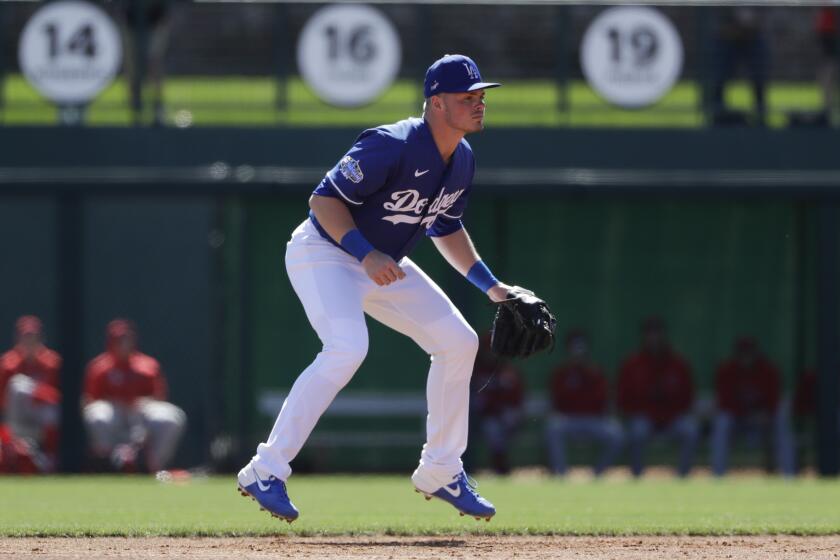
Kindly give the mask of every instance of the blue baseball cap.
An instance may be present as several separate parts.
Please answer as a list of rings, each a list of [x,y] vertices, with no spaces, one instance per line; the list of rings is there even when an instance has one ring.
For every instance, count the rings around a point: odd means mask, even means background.
[[[455,55],[446,54],[431,65],[426,72],[424,84],[424,97],[428,98],[441,93],[455,93],[466,92],[489,88],[500,87],[500,83],[483,82],[478,67],[472,59],[464,55],[455,54]]]

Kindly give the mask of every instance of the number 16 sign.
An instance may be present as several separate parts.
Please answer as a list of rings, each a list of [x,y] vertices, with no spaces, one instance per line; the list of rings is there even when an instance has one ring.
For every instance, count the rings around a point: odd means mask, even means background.
[[[617,7],[604,10],[591,24],[584,35],[580,51],[582,69],[587,80],[596,92],[609,102],[625,108],[640,108],[655,103],[671,89],[681,72],[683,60],[683,49],[680,37],[673,25],[662,13],[652,8],[640,7]]]
[[[118,28],[110,17],[100,8],[92,4],[77,0],[62,0],[44,5],[27,22],[20,37],[18,54],[20,67],[27,80],[45,97],[61,105],[82,105],[90,101],[111,83],[119,69],[122,58],[122,45]]]
[[[305,81],[320,98],[328,103],[343,107],[358,107],[372,102],[391,84],[398,73],[401,61],[401,49],[399,36],[391,23],[380,11],[365,5],[342,4],[329,6],[320,9],[309,19],[302,31],[297,46],[298,67]]]

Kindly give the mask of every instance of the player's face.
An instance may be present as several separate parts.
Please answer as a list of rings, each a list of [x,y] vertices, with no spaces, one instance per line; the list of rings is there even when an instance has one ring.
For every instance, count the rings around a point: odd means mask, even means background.
[[[116,351],[119,358],[126,359],[131,355],[134,351],[136,347],[136,343],[135,338],[131,335],[126,335],[119,338],[116,345]]]
[[[441,94],[443,113],[446,122],[450,127],[465,133],[477,132],[482,130],[485,110],[486,106],[484,89],[470,92],[460,93],[447,93]]]
[[[29,333],[19,336],[18,343],[26,358],[29,359],[35,355],[41,344],[41,339],[39,335],[34,333]]]

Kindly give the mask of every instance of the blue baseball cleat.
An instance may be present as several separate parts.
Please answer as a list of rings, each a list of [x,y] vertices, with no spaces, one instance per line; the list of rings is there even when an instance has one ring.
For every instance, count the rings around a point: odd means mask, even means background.
[[[259,503],[261,509],[269,512],[272,516],[286,521],[290,523],[299,517],[299,512],[288,496],[285,483],[272,475],[262,479],[250,462],[238,473],[238,490],[243,496],[250,497]]]
[[[433,493],[428,493],[416,488],[416,491],[424,495],[429,501],[433,496],[451,504],[459,511],[461,516],[467,515],[474,516],[477,520],[483,518],[489,522],[496,512],[495,508],[491,503],[476,492],[477,483],[463,471],[455,477],[453,482],[443,486]]]

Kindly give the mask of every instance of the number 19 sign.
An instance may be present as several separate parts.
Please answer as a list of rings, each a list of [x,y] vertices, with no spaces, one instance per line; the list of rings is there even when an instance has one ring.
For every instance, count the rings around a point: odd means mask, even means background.
[[[596,92],[612,104],[627,108],[640,108],[655,103],[671,89],[681,72],[683,59],[683,49],[680,37],[672,23],[659,10],[643,7],[616,7],[605,10],[594,20],[584,35],[580,51],[582,69],[587,80]]]
[[[86,2],[75,0],[63,0],[46,4],[31,17],[24,28],[19,41],[19,64],[26,78],[42,95],[59,104],[70,105],[84,104],[90,101],[113,80],[119,68],[122,57],[121,39],[117,27],[112,20],[101,8]]]
[[[380,11],[365,5],[342,4],[324,7],[317,11],[306,24],[298,41],[297,52],[298,67],[305,81],[321,99],[331,104],[343,107],[357,107],[372,102],[392,83],[400,67],[401,57],[400,41],[394,26]]]

